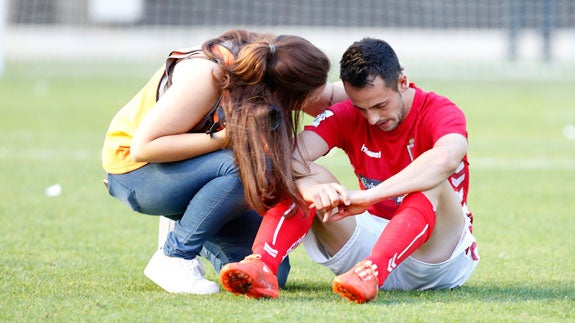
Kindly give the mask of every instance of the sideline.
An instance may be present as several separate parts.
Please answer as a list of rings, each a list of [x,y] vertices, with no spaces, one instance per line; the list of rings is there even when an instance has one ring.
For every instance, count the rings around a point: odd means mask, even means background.
[[[559,158],[555,159],[549,158],[495,158],[486,157],[482,158],[474,158],[470,160],[470,165],[471,169],[486,169],[509,170],[575,170],[575,159],[569,158]],[[0,147],[0,160],[37,161],[50,161],[67,160],[84,161],[91,160],[98,161],[100,157],[100,150],[90,149],[73,149],[27,148],[12,148]]]

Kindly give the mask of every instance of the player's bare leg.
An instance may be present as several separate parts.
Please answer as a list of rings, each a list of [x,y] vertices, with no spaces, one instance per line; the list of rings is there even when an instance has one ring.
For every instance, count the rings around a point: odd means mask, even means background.
[[[354,217],[347,217],[337,221],[322,222],[321,217],[315,217],[312,228],[316,238],[329,256],[335,255],[347,242],[351,238],[356,226],[356,221]]]
[[[439,263],[449,259],[459,240],[465,221],[460,201],[456,193],[448,182],[444,182],[431,190],[423,192],[430,201],[436,208],[436,214],[435,227],[430,239],[412,254],[413,257],[424,262],[431,263]]]
[[[338,221],[330,221],[324,222],[322,221],[323,215],[318,212],[318,216],[316,216],[312,225],[312,229],[317,239],[323,247],[325,252],[330,256],[335,255],[347,242],[351,238],[356,226],[356,221],[354,217],[347,217]],[[322,166],[318,164],[312,163],[310,166],[314,179],[319,183],[339,183],[333,174]]]

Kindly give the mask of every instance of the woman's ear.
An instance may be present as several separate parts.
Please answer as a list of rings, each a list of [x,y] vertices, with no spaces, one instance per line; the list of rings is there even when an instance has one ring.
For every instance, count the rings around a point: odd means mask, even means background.
[[[268,116],[270,119],[271,131],[274,131],[278,129],[281,123],[281,115],[278,109],[274,104],[270,105],[268,109]]]

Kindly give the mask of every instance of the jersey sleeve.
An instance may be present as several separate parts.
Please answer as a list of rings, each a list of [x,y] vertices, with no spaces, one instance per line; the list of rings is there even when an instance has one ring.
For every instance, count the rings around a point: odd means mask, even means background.
[[[346,138],[349,137],[349,125],[354,123],[355,114],[350,100],[347,100],[330,107],[316,117],[311,124],[305,126],[303,130],[312,131],[319,135],[328,145],[331,150],[334,147],[344,148],[346,144]]]
[[[463,111],[447,98],[440,97],[436,101],[432,109],[427,109],[426,116],[423,120],[425,124],[423,129],[429,129],[430,133],[429,134],[433,142],[434,143],[442,137],[448,134],[452,134],[454,133],[463,135],[466,138],[468,138],[468,133],[466,129],[466,120]]]

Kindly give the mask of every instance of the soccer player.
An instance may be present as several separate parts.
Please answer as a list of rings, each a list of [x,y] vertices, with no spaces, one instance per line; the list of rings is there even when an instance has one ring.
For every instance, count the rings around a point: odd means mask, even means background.
[[[282,143],[290,146],[294,138],[292,111],[304,109],[313,116],[326,108],[333,88],[326,85],[330,64],[326,55],[307,40],[293,35],[275,35],[238,30],[231,30],[198,46],[172,52],[163,65],[136,96],[115,115],[108,129],[102,151],[102,164],[108,175],[108,189],[110,194],[137,212],[152,215],[163,215],[176,221],[162,248],[153,255],[144,271],[145,275],[165,290],[172,293],[211,294],[220,290],[216,283],[205,279],[202,264],[197,257],[200,253],[210,259],[216,269],[231,261],[239,261],[251,253],[252,243],[262,218],[256,211],[277,203],[276,191],[281,183],[292,182],[291,175],[277,172],[290,167],[290,156],[284,157]],[[248,183],[254,195],[245,195],[241,176],[257,173],[253,177],[268,179]],[[248,158],[236,160],[233,151],[242,151],[246,146],[250,147]],[[285,262],[284,270],[279,272],[280,286],[287,278],[289,263]]]
[[[300,178],[295,183],[311,210],[286,200],[266,214],[255,241],[252,254],[243,261],[226,265],[219,275],[227,291],[252,297],[278,297],[277,288],[273,274],[282,258],[302,241],[311,259],[330,268],[336,274],[332,286],[334,292],[351,301],[362,303],[375,299],[379,290],[417,290],[454,288],[463,285],[471,275],[479,261],[475,239],[472,234],[472,215],[467,206],[469,179],[466,120],[463,112],[450,100],[432,92],[426,92],[409,82],[392,47],[382,40],[366,38],[351,45],[345,52],[340,62],[340,76],[349,99],[334,105],[320,115],[299,135],[294,167]],[[337,147],[346,152],[362,190],[349,190],[337,183],[332,174],[312,162]]]

